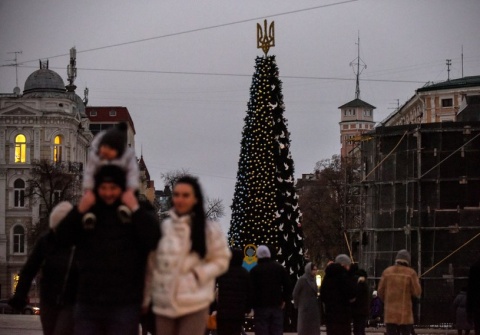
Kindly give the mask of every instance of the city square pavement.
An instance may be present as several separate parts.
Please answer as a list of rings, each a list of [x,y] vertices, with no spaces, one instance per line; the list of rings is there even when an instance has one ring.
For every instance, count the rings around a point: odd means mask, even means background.
[[[42,335],[40,320],[40,316],[24,315],[0,315],[0,335]],[[455,335],[457,334],[456,330],[434,329],[416,329],[416,334],[428,335],[426,334],[436,335],[447,334]],[[384,334],[384,328],[367,328],[367,334],[376,335]],[[324,327],[322,327],[322,334],[326,334]],[[284,333],[287,335],[293,335],[297,333]],[[247,334],[253,334],[252,332]]]

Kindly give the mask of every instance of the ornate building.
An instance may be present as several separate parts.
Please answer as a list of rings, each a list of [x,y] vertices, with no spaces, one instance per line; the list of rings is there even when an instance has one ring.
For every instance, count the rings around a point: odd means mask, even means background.
[[[48,68],[48,61],[40,63],[40,67],[27,78],[22,95],[17,87],[12,94],[0,94],[0,298],[7,298],[13,293],[20,270],[26,260],[30,247],[27,237],[33,226],[38,223],[43,214],[42,203],[38,198],[27,197],[26,192],[33,164],[41,160],[47,160],[62,166],[76,166],[79,171],[86,161],[88,147],[93,137],[89,127],[89,121],[85,113],[85,106],[81,98],[75,94],[73,82],[75,76],[69,68],[69,80],[70,84],[66,87],[60,75]]]

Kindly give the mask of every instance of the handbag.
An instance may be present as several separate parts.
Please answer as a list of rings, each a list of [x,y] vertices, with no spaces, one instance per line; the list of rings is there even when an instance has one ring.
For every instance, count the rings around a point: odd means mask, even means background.
[[[209,315],[207,319],[207,330],[216,330],[217,328],[217,322],[216,315]]]

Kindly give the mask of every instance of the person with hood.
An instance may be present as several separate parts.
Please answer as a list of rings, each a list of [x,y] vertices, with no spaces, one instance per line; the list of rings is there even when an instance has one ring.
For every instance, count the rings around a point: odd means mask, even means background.
[[[378,298],[378,293],[375,289],[372,294],[372,298],[370,308],[370,321],[369,323],[371,326],[378,327],[378,324],[382,321],[383,313],[383,303],[379,297]]]
[[[350,257],[344,254],[340,254],[335,258],[335,262],[328,265],[325,271],[325,276],[320,289],[320,295],[322,303],[324,304],[326,329],[328,335],[351,335],[351,305],[355,300],[356,290],[354,278],[350,273],[351,261]]]
[[[370,298],[369,288],[367,282],[367,272],[362,269],[358,269],[354,276],[356,280],[356,295],[355,300],[352,304],[353,335],[365,335],[365,330],[367,322],[369,316]]]
[[[469,319],[473,321],[476,335],[480,334],[480,258],[471,266],[469,273],[467,292],[467,312]]]
[[[414,320],[413,313],[412,298],[420,298],[422,292],[417,273],[409,265],[411,261],[410,253],[403,249],[398,252],[395,259],[395,264],[385,269],[381,277],[378,288],[378,294],[384,303],[384,322],[386,326],[387,335],[410,335],[412,331]]]
[[[474,328],[468,318],[466,309],[467,305],[467,295],[466,288],[462,288],[454,300],[453,305],[455,312],[456,319],[455,325],[459,335],[466,334],[464,335],[469,335],[470,330]]]
[[[298,310],[298,321],[297,325],[298,335],[320,335],[320,328],[321,324],[319,303],[318,298],[318,287],[316,281],[317,267],[312,263],[310,262],[305,265],[305,272],[298,280],[293,291],[293,297],[294,305]]]
[[[49,220],[49,230],[39,238],[33,250],[21,271],[19,281],[14,295],[8,302],[14,309],[21,310],[25,307],[31,284],[37,274],[41,269],[40,286],[40,318],[44,335],[71,335],[73,331],[73,308],[75,301],[77,281],[77,273],[74,264],[75,248],[64,244],[57,237],[55,231],[57,226],[73,207],[69,202],[62,202],[53,208]]]
[[[254,326],[256,335],[279,335],[283,334],[283,315],[286,302],[291,300],[291,292],[292,292],[290,280],[286,269],[280,264],[272,259],[270,249],[265,245],[259,245],[257,251],[258,263],[250,272],[253,289]]]
[[[95,175],[103,165],[114,165],[120,167],[126,175],[126,186],[121,198],[122,202],[135,202],[135,193],[139,187],[140,179],[139,168],[134,150],[127,145],[127,135],[128,127],[125,122],[121,122],[113,127],[98,133],[91,144],[87,162],[83,179],[83,184],[84,196],[89,202],[94,203],[95,199],[94,186],[95,188]],[[121,220],[127,222],[130,220],[131,212],[128,206],[120,204],[117,209]],[[96,217],[93,212],[89,212],[84,215],[83,220],[85,227],[89,229],[93,228],[96,222]]]
[[[232,250],[232,256],[229,268],[227,272],[218,278],[217,283],[218,290],[217,305],[217,335],[240,335],[242,331],[242,327],[245,321],[245,314],[249,313],[251,309],[252,289],[249,272],[242,266],[244,254],[242,250],[234,248]]]
[[[206,221],[203,194],[198,180],[190,176],[184,176],[177,181],[173,190],[173,208],[169,213],[170,217],[164,220],[161,226],[162,236],[155,252],[150,253],[143,306],[145,310],[153,302],[153,311],[156,316],[156,323],[157,335],[203,335],[206,327],[206,322],[210,304],[215,300],[215,279],[227,271],[231,255],[226,238],[217,222]]]
[[[75,325],[74,335],[101,335],[105,334],[128,335],[138,335],[141,305],[143,296],[145,269],[149,252],[156,247],[160,235],[158,219],[153,206],[146,202],[139,202],[135,197],[124,203],[132,213],[130,222],[123,222],[119,216],[118,210],[126,185],[125,173],[120,167],[113,165],[106,165],[101,167],[95,176],[95,191],[97,200],[93,201],[84,195],[63,221],[59,225],[56,230],[59,240],[76,246],[77,264],[79,278],[77,300],[74,317]],[[89,211],[97,217],[95,227],[87,229],[83,224],[83,215]]]

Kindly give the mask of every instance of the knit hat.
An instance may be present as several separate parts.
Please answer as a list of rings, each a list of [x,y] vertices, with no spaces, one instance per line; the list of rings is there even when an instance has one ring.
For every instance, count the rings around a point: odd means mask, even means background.
[[[127,143],[127,133],[128,127],[125,122],[121,122],[115,126],[107,130],[106,130],[100,141],[98,146],[99,148],[103,145],[109,146],[110,148],[115,149],[118,153],[118,157],[122,156],[126,149]]]
[[[55,230],[58,225],[67,215],[73,208],[73,206],[70,202],[66,201],[64,201],[59,203],[55,206],[50,214],[49,221],[49,225],[51,229]]]
[[[351,260],[349,256],[345,254],[339,254],[335,259],[335,263],[337,263],[341,265],[351,265]]]
[[[373,297],[377,297],[378,296],[378,292],[376,290],[374,291],[373,291],[372,295]]]
[[[269,249],[268,247],[264,245],[259,245],[261,246],[258,246],[256,253],[258,259],[271,258],[271,254]]]
[[[409,264],[411,263],[411,258],[410,254],[407,250],[403,249],[399,251],[398,252],[396,256],[395,261],[398,262],[398,261],[403,262]]]
[[[125,171],[121,168],[115,165],[103,165],[98,171],[95,175],[95,188],[98,188],[99,185],[103,183],[113,183],[119,186],[124,190],[126,189],[126,178]]]

